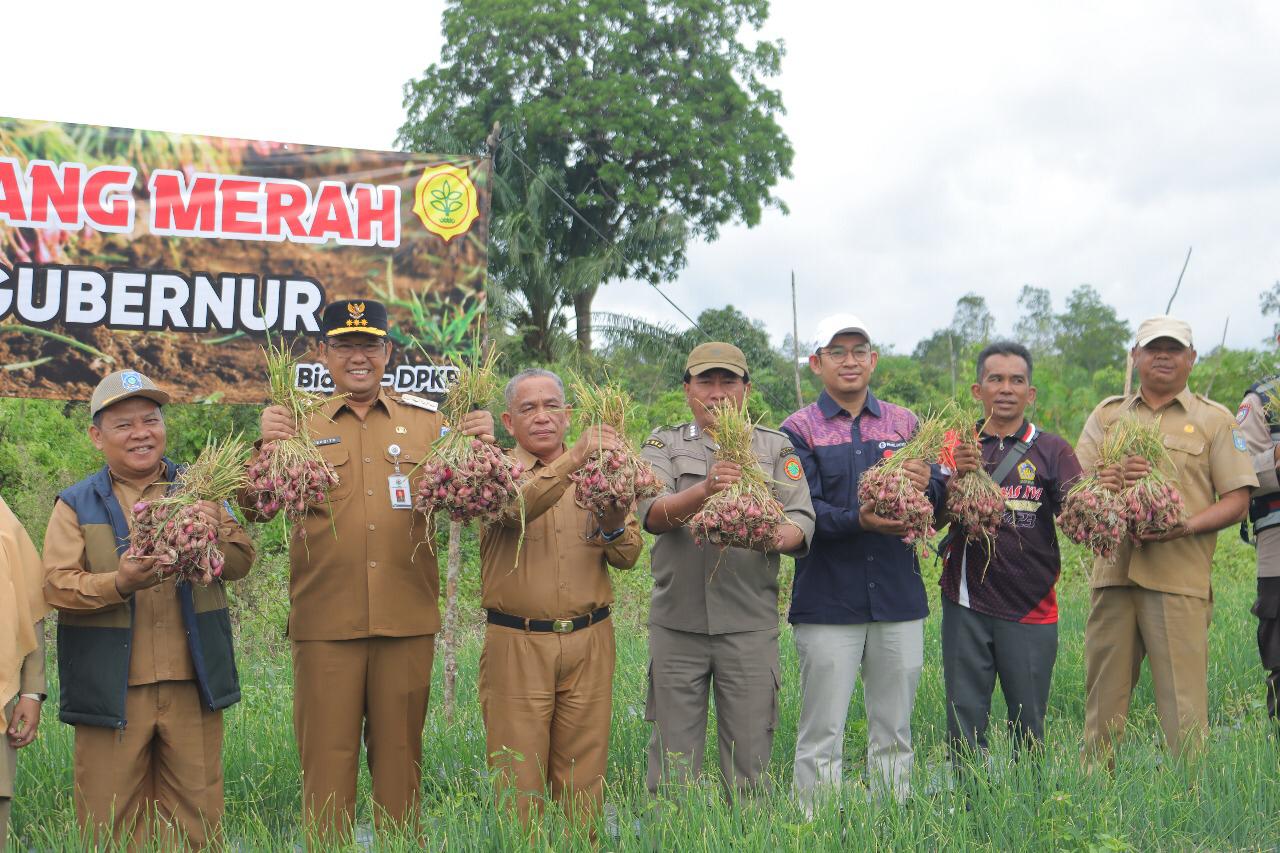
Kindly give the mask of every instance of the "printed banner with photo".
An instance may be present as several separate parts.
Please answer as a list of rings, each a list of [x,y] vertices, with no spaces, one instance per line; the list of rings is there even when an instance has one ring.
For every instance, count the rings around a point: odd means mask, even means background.
[[[289,342],[296,353],[312,352],[322,310],[327,301],[355,298],[387,303],[396,350],[383,382],[396,392],[442,393],[449,369],[432,365],[445,355],[469,350],[483,309],[491,161],[476,157],[342,149],[0,117],[0,395],[85,400],[101,377],[117,369],[141,370],[180,401],[264,402],[268,393],[262,347],[267,335]],[[329,391],[333,386],[323,366],[305,357],[295,378],[300,387]]]

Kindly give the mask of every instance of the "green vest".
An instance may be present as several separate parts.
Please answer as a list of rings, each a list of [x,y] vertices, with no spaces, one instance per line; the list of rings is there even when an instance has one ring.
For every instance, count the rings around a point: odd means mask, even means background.
[[[87,613],[59,612],[58,620],[59,716],[62,722],[123,729],[127,723],[125,715],[133,627],[134,605],[132,598],[122,604]],[[180,581],[175,584],[202,701],[211,711],[228,707],[241,699],[234,657],[232,632],[222,580],[216,578],[207,588]],[[64,490],[58,498],[75,512],[83,537],[87,570],[94,573],[117,571],[119,557],[129,546],[128,524],[123,510],[112,491],[110,473],[106,467]],[[179,471],[173,462],[165,458],[166,478],[171,483]]]

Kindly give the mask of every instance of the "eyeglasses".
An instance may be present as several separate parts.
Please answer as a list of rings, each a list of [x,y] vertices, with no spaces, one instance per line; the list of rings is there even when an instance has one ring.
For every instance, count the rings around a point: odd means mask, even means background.
[[[336,342],[327,344],[329,350],[341,358],[346,359],[351,357],[355,352],[359,351],[369,358],[375,358],[384,352],[385,342],[368,342],[361,344],[355,344],[348,342]]]
[[[819,352],[825,355],[836,362],[844,362],[850,355],[855,362],[865,362],[869,361],[872,351],[869,346],[858,346],[851,349],[840,346],[821,348]]]
[[[524,407],[512,413],[516,416],[523,418],[532,418],[542,414],[553,416],[564,414],[569,411],[568,407],[562,404],[539,404]]]

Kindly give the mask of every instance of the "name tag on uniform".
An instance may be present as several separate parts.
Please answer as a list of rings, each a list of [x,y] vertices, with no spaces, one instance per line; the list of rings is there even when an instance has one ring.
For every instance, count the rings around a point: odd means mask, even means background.
[[[412,509],[412,500],[408,475],[391,475],[388,477],[390,502],[393,509]]]

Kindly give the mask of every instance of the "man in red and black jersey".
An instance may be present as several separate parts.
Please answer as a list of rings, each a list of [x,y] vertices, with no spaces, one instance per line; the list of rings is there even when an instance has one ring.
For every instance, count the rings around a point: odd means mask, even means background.
[[[1081,468],[1069,443],[1059,436],[1041,431],[1024,416],[1035,397],[1030,353],[1020,344],[999,341],[986,347],[977,358],[977,380],[970,391],[984,405],[984,422],[978,425],[981,453],[961,447],[955,451],[956,475],[975,469],[979,463],[994,477],[1005,498],[1004,519],[991,549],[985,542],[966,543],[964,532],[953,522],[943,554],[944,567],[940,582],[943,601],[942,643],[950,750],[954,762],[967,751],[987,750],[987,726],[993,689],[997,676],[1008,704],[1008,722],[1016,749],[1041,742],[1052,671],[1057,651],[1057,608],[1055,586],[1061,568],[1055,521],[1070,486],[1081,476]]]

